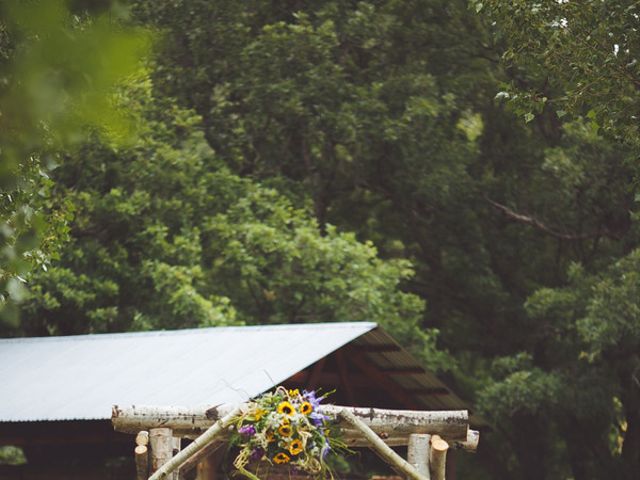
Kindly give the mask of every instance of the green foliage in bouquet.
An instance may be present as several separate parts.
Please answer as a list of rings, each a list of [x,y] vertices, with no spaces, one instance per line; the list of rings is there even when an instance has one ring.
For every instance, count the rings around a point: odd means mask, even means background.
[[[347,451],[346,445],[337,438],[330,436],[328,418],[319,411],[320,402],[329,394],[319,396],[313,391],[288,390],[281,386],[273,392],[266,393],[253,401],[235,423],[235,430],[230,444],[240,446],[240,451],[233,463],[238,473],[252,480],[260,480],[257,474],[261,461],[271,466],[282,467],[319,478],[333,478],[332,472],[325,460],[330,452]],[[256,464],[256,475],[246,469],[249,464]]]

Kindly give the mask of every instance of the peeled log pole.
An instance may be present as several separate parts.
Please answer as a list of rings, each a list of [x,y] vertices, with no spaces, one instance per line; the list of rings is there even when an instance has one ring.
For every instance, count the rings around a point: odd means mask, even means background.
[[[449,447],[448,443],[438,436],[434,435],[431,440],[430,459],[431,480],[445,480],[446,462],[446,455]]]
[[[136,480],[146,480],[148,476],[148,448],[144,445],[137,445],[134,450],[135,454],[136,474]]]
[[[338,413],[339,417],[356,429],[370,443],[370,447],[376,451],[379,455],[393,467],[398,470],[409,478],[415,480],[430,480],[422,475],[409,463],[396,453],[378,437],[378,435],[349,409],[345,408]]]
[[[190,458],[208,445],[228,427],[241,412],[241,407],[236,407],[223,417],[218,420],[200,436],[193,440],[193,442],[157,470],[148,480],[160,480],[165,478],[176,470]]]
[[[411,434],[409,438],[407,460],[421,475],[430,480],[429,460],[431,435],[425,434]]]
[[[154,428],[149,430],[149,437],[151,449],[151,469],[153,473],[172,458],[173,453],[172,432],[172,428]]]
[[[413,433],[434,434],[452,440],[467,441],[468,415],[467,410],[445,411],[420,411],[346,407],[333,405],[325,405],[320,408],[322,413],[333,419],[337,419],[342,430],[343,439],[349,446],[363,446],[358,430],[341,421],[338,415],[343,410],[349,411],[385,440],[389,445],[407,445],[409,437]],[[212,425],[214,421],[224,416],[235,407],[228,405],[222,405],[208,410],[179,407],[134,406],[123,407],[115,405],[112,410],[112,422],[116,432],[135,433],[141,430],[157,427],[172,427],[176,436],[193,437]]]

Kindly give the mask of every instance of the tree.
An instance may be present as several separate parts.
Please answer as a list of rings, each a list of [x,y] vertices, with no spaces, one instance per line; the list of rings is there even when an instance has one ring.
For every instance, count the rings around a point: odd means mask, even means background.
[[[562,118],[567,112],[575,116],[587,116],[598,128],[620,140],[637,144],[638,133],[636,113],[638,109],[637,91],[640,86],[640,65],[637,57],[639,8],[636,2],[628,0],[603,1],[591,0],[580,2],[547,0],[535,3],[524,1],[505,2],[491,0],[474,2],[478,11],[482,11],[496,26],[497,35],[505,39],[508,46],[502,58],[512,72],[511,93],[504,92],[528,120],[545,109]]]
[[[460,367],[456,372],[457,387],[494,419],[497,433],[478,457],[492,478],[554,478],[572,475],[579,479],[584,469],[573,460],[584,439],[596,437],[613,422],[615,401],[594,400],[587,410],[603,422],[589,422],[587,414],[573,424],[583,437],[567,436],[559,412],[568,410],[574,400],[561,383],[576,371],[581,382],[594,383],[590,391],[606,392],[610,370],[591,368],[580,359],[581,340],[553,327],[526,306],[537,290],[567,286],[570,265],[580,262],[591,275],[605,268],[638,244],[633,212],[636,192],[634,148],[599,137],[600,112],[568,97],[570,73],[559,60],[542,70],[533,61],[504,66],[499,61],[504,50],[515,51],[522,45],[552,45],[530,28],[565,31],[542,20],[525,25],[522,9],[536,14],[556,7],[547,2],[538,11],[525,2],[484,2],[487,13],[500,8],[503,16],[514,23],[513,35],[479,16],[461,1],[292,2],[288,4],[187,1],[136,3],[137,18],[161,27],[168,36],[159,47],[158,67],[153,74],[156,96],[171,95],[203,116],[206,140],[233,173],[276,188],[300,208],[311,202],[318,225],[336,224],[374,242],[386,258],[410,258],[417,271],[406,287],[429,303],[421,326],[441,329],[440,344],[453,352]],[[548,75],[548,86],[528,97],[514,90],[516,113],[530,122],[526,125],[504,109],[499,91],[512,82],[524,88],[544,86]],[[569,4],[583,25],[600,23],[594,17],[596,1],[580,12],[574,1]],[[573,39],[548,49],[549,57],[562,54]],[[609,92],[625,102],[627,84]],[[602,471],[612,464],[598,457],[593,471]],[[570,124],[561,123],[562,110],[572,112]],[[574,332],[576,318],[565,318],[566,329]]]
[[[327,226],[324,236],[313,218],[275,191],[233,174],[222,164],[204,140],[199,117],[166,101],[154,100],[149,97],[150,82],[146,82],[122,101],[140,115],[139,140],[129,147],[119,147],[96,138],[83,146],[78,155],[69,155],[55,173],[55,199],[67,199],[76,207],[75,218],[71,223],[70,242],[62,249],[60,261],[46,271],[37,272],[32,279],[32,294],[23,307],[25,332],[32,334],[62,334],[255,323],[314,322],[332,320],[374,320],[390,330],[436,368],[442,367],[444,357],[434,349],[435,332],[426,332],[417,327],[424,305],[416,296],[399,291],[399,285],[413,275],[407,260],[380,260],[372,244],[358,242],[352,234],[339,233],[335,227]]]

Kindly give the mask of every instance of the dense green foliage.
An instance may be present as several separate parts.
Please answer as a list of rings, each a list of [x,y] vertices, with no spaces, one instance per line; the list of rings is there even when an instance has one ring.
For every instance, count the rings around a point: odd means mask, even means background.
[[[478,457],[461,466],[461,475],[495,479],[632,478],[640,469],[640,260],[636,76],[637,16],[633,2],[411,0],[294,2],[179,0],[133,1],[132,17],[143,26],[156,28],[162,35],[146,79],[124,89],[119,102],[138,122],[139,136],[129,146],[95,136],[64,156],[45,192],[48,212],[73,212],[59,259],[30,277],[31,297],[22,304],[22,332],[33,335],[232,324],[343,320],[375,320],[422,357],[430,368],[448,370],[449,380],[493,425],[493,433],[484,435]]]

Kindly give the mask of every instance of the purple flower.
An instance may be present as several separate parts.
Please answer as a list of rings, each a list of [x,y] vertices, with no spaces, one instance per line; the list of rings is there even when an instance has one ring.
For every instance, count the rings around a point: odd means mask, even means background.
[[[245,425],[241,427],[240,427],[238,431],[241,435],[251,436],[255,435],[256,431],[255,427],[252,425]]]
[[[302,393],[303,398],[307,401],[312,405],[314,410],[316,410],[320,405],[320,403],[322,399],[317,398],[316,393],[316,392],[312,390],[312,391],[303,390],[303,395]]]
[[[323,424],[328,418],[327,416],[319,412],[315,411],[313,411],[309,416],[309,418],[312,424],[317,427],[322,426]]]

